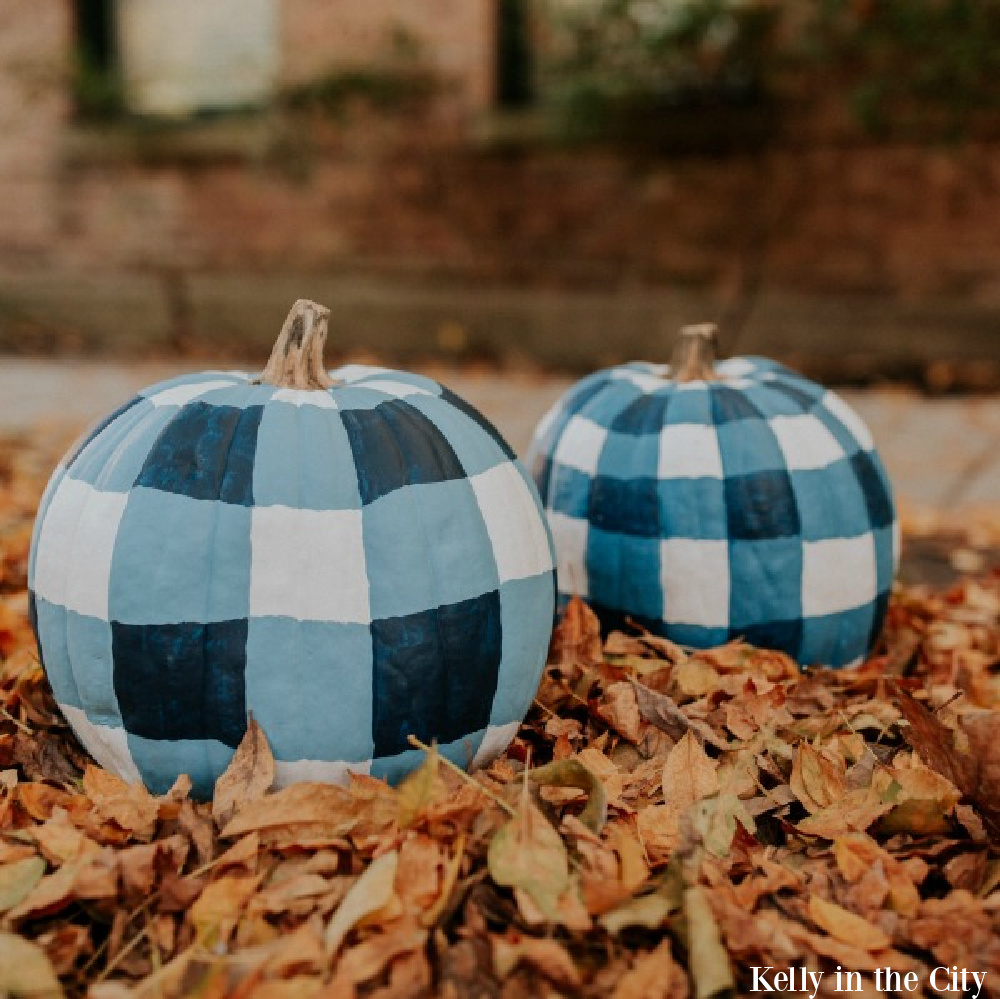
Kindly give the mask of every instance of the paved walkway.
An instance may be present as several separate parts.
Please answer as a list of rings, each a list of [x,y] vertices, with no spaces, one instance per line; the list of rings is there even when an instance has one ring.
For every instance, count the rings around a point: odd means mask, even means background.
[[[902,507],[938,510],[952,515],[993,510],[1000,520],[1000,397],[927,399],[905,390],[886,389],[842,392],[867,421],[888,467]],[[81,424],[100,417],[143,386],[186,370],[209,366],[190,362],[112,362],[0,358],[0,434],[25,430],[42,422],[52,425]],[[433,373],[493,420],[519,453],[524,452],[536,421],[569,384],[567,379],[533,377],[526,375],[471,374],[465,370],[436,369]],[[238,363],[211,367],[245,367]]]

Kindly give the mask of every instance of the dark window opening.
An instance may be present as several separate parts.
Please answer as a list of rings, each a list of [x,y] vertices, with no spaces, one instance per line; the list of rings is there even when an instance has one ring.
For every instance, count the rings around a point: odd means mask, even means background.
[[[75,56],[75,99],[77,112],[81,117],[98,118],[112,115],[121,110],[120,85],[118,81],[113,0],[73,0],[76,51]]]
[[[527,107],[534,103],[535,97],[534,61],[532,49],[532,36],[529,6],[531,0],[499,0],[497,10],[496,100],[499,107],[513,110]]]

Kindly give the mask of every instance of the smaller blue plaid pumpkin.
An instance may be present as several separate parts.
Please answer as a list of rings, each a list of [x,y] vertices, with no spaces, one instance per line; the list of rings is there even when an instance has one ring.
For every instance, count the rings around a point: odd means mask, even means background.
[[[712,364],[712,327],[687,327],[672,366],[635,362],[594,373],[571,388],[539,423],[526,461],[537,483],[555,540],[560,601],[576,593],[588,601],[609,628],[630,618],[655,633],[689,646],[710,647],[739,636],[758,646],[783,650],[802,664],[848,665],[861,661],[873,648],[885,615],[898,556],[899,538],[889,481],[864,422],[840,397],[771,360],[746,356]]]
[[[532,480],[494,428],[476,411],[433,380],[404,372],[351,365],[328,374],[321,365],[328,310],[303,300],[295,305],[264,373],[204,372],[152,386],[112,414],[64,459],[51,478],[37,516],[29,570],[29,593],[40,655],[57,701],[86,748],[106,768],[161,793],[186,772],[198,797],[208,797],[243,736],[251,712],[271,742],[279,785],[301,779],[343,781],[354,771],[398,781],[424,758],[410,741],[437,742],[442,754],[460,766],[482,766],[505,749],[532,701],[546,658],[555,604],[554,554]]]

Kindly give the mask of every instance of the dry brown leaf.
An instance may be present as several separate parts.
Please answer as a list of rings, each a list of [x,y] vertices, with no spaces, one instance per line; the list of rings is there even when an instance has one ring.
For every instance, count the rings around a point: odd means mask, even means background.
[[[560,944],[553,940],[511,934],[507,937],[494,937],[492,941],[494,966],[500,979],[506,979],[520,964],[528,964],[540,971],[552,984],[575,990],[580,988],[582,981],[580,974],[571,956]]]
[[[217,825],[221,828],[242,808],[250,802],[260,800],[272,786],[275,776],[275,763],[270,747],[262,729],[252,716],[248,720],[247,729],[226,770],[219,778],[215,785],[212,803],[212,815]]]
[[[698,801],[719,791],[718,762],[710,758],[690,729],[669,752],[662,773],[662,787],[665,803],[676,809],[679,816]]]
[[[808,910],[810,918],[822,929],[836,939],[848,945],[862,950],[875,951],[884,950],[890,946],[891,940],[885,932],[862,917],[814,894],[809,897]]]
[[[83,776],[83,788],[98,814],[106,821],[111,822],[140,840],[150,840],[155,832],[158,815],[158,806],[155,798],[140,784],[130,784],[102,769],[95,766],[87,766]]]
[[[687,991],[684,972],[674,959],[671,948],[671,943],[668,939],[662,942],[653,951],[638,955],[634,964],[619,980],[612,994],[612,999],[683,999]]]
[[[327,926],[324,937],[324,945],[328,956],[333,957],[338,953],[348,933],[362,921],[388,908],[395,899],[395,879],[398,861],[398,852],[392,851],[375,859],[346,894]]]
[[[0,993],[20,999],[39,999],[43,997],[55,999],[64,995],[64,991],[44,950],[30,941],[10,933],[0,932]]]
[[[204,946],[210,948],[218,944],[223,946],[231,935],[245,907],[256,891],[260,882],[259,877],[252,875],[237,875],[229,874],[206,886],[187,914],[187,919],[195,931],[196,939]]]

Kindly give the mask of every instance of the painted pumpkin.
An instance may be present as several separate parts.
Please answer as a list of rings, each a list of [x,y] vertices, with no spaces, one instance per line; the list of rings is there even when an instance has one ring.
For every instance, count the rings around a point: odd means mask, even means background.
[[[841,398],[772,361],[748,356],[713,364],[713,327],[687,327],[671,366],[634,362],[592,374],[571,388],[539,424],[527,459],[545,505],[557,550],[560,600],[576,593],[590,601],[608,627],[631,618],[654,632],[686,645],[708,648],[740,635],[756,645],[785,651],[802,664],[847,665],[861,660],[872,648],[884,618],[898,555],[898,534],[889,481],[863,421]]]
[[[191,774],[197,795],[208,796],[243,735],[251,711],[272,744],[279,785],[298,779],[341,781],[353,770],[396,781],[421,761],[408,737],[436,743],[459,766],[481,766],[505,749],[532,701],[545,660],[555,601],[553,552],[534,485],[501,437],[475,410],[433,380],[407,373],[351,365],[328,374],[321,365],[328,310],[309,302],[297,302],[262,376],[210,371],[154,385],[112,414],[64,459],[50,481],[36,521],[29,580],[39,652],[57,700],[85,747],[106,768],[161,793],[182,773]]]

